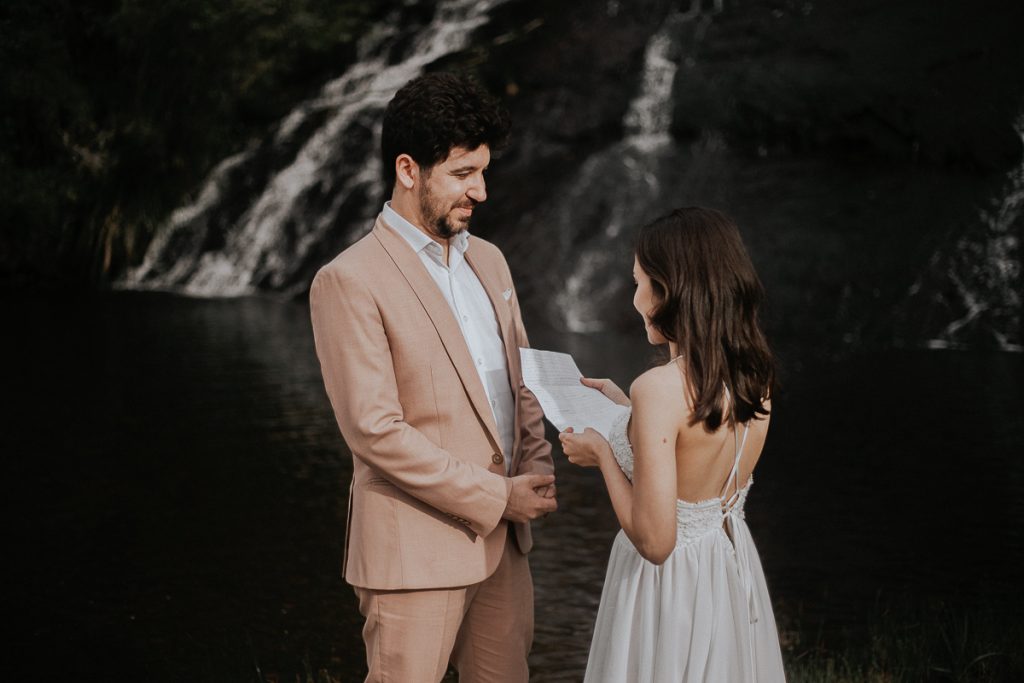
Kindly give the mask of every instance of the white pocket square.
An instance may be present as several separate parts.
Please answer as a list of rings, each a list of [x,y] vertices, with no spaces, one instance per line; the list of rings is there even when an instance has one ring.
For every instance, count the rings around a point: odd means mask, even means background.
[[[510,298],[512,294],[513,290],[510,288],[503,291],[502,295],[504,299],[504,300],[508,301]]]

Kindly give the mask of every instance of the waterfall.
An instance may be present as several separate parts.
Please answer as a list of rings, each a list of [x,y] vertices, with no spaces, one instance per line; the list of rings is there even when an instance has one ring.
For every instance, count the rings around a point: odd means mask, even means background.
[[[679,67],[680,35],[687,23],[695,23],[695,43],[700,43],[711,20],[711,16],[722,11],[722,0],[716,0],[712,13],[706,13],[702,10],[703,0],[691,0],[690,8],[685,12],[678,12],[669,16],[658,31],[651,37],[645,49],[642,86],[636,98],[632,101],[623,121],[628,143],[637,148],[652,151],[669,143],[669,129],[672,117],[672,86]]]
[[[1021,314],[1024,277],[1021,266],[1021,241],[1024,236],[1024,162],[1006,174],[1002,190],[991,201],[990,206],[979,209],[977,222],[933,254],[924,273],[916,279],[907,294],[902,315],[913,328],[906,335],[910,342],[934,349],[959,349],[975,346],[993,346],[1004,351],[1023,352],[1024,348]],[[1017,131],[1024,140],[1024,114],[1017,119]]]
[[[379,153],[380,121],[383,109],[396,90],[435,60],[466,47],[474,29],[486,23],[489,11],[505,0],[450,0],[439,3],[431,22],[416,32],[409,46],[395,64],[390,57],[405,36],[396,27],[402,23],[398,13],[362,38],[357,47],[358,61],[341,76],[325,85],[316,97],[300,105],[279,124],[272,139],[243,151],[220,163],[207,178],[193,202],[174,211],[167,223],[158,230],[140,266],[128,272],[118,286],[123,288],[169,290],[196,296],[240,296],[264,289],[288,292],[304,290],[317,266],[368,229],[382,202]]]
[[[692,0],[688,11],[671,13],[646,44],[639,89],[623,119],[624,138],[587,159],[568,187],[563,190],[559,208],[552,220],[561,236],[564,262],[551,272],[568,274],[563,281],[549,283],[554,295],[551,316],[572,332],[590,332],[605,329],[609,323],[608,309],[618,298],[629,279],[631,264],[629,241],[622,236],[675,205],[674,197],[665,196],[664,186],[675,186],[681,150],[670,135],[672,92],[680,62],[691,55],[700,43],[713,14],[722,10],[718,1],[712,10],[704,10],[701,0]],[[683,51],[683,38],[691,31],[691,49]]]
[[[629,303],[632,234],[642,225],[672,208],[692,203],[743,208],[783,234],[809,238],[806,248],[778,250],[770,230],[762,231],[761,247],[776,264],[777,301],[803,309],[830,296],[827,286],[805,300],[803,290],[817,284],[813,271],[790,267],[784,258],[829,257],[827,240],[853,239],[836,228],[832,232],[815,230],[824,209],[813,194],[796,192],[787,203],[776,203],[778,188],[794,182],[814,188],[820,167],[790,158],[787,166],[757,165],[726,148],[727,130],[713,119],[680,141],[669,132],[675,112],[713,100],[703,89],[721,65],[730,67],[732,46],[705,48],[705,35],[715,21],[728,28],[722,0],[691,0],[662,16],[645,17],[642,34],[636,28],[622,57],[637,74],[616,85],[615,105],[602,108],[600,126],[582,125],[583,138],[569,139],[544,127],[515,131],[520,143],[493,176],[526,199],[494,203],[490,232],[508,256],[525,307],[562,330],[586,333],[635,323]],[[499,14],[539,23],[534,6],[516,7],[515,0],[450,0],[438,2],[430,18],[406,6],[360,39],[354,64],[284,118],[267,137],[221,162],[199,187],[193,199],[175,211],[157,232],[141,263],[118,283],[120,288],[165,290],[197,296],[234,296],[266,291],[294,294],[304,291],[318,267],[369,230],[384,198],[380,180],[379,144],[381,112],[395,90],[434,62],[468,47],[475,31]],[[935,251],[911,254],[924,268],[900,273],[897,287],[886,291],[888,305],[877,309],[884,329],[872,337],[890,343],[941,348],[987,346],[1019,352],[1024,346],[1021,324],[1021,241],[1024,237],[1024,164],[1002,178],[1002,189],[964,225],[957,226]],[[534,84],[519,97],[527,116],[548,116],[544,109],[529,107],[565,84]],[[765,183],[760,173],[774,174],[780,167],[791,176],[785,182]],[[587,91],[567,95],[573,107],[587,106]],[[607,0],[608,17],[624,11],[626,3]],[[532,64],[552,54],[541,49],[530,67],[559,68],[559,64]],[[599,142],[592,137],[596,131],[617,131]],[[953,200],[977,202],[974,190]],[[554,28],[542,40],[557,40]],[[864,315],[851,323],[863,329]]]

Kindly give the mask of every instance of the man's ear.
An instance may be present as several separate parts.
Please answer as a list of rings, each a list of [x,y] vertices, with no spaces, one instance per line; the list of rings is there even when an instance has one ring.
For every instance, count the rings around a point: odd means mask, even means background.
[[[401,154],[395,159],[396,182],[407,190],[411,190],[420,181],[420,169],[418,164],[407,154]]]

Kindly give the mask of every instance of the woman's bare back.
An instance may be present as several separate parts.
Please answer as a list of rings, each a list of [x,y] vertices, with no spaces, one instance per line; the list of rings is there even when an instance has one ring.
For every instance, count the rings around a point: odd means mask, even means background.
[[[715,432],[709,433],[702,423],[689,424],[692,412],[683,374],[676,360],[649,370],[643,376],[656,382],[666,397],[677,396],[681,407],[675,450],[677,499],[690,502],[699,502],[722,496],[727,497],[733,492],[732,485],[729,491],[723,490],[732,469],[738,442],[743,444],[736,480],[741,489],[749,479],[761,455],[767,434],[770,417],[748,421],[745,441],[743,424],[734,426],[724,422]],[[636,437],[630,424],[630,441],[636,443]]]

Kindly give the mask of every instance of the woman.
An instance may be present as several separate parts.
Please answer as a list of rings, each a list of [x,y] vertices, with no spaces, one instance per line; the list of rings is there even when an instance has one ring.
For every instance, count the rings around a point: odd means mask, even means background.
[[[574,465],[600,468],[622,529],[613,544],[584,681],[622,683],[784,681],[784,674],[777,632],[760,562],[743,517],[743,507],[768,430],[774,361],[756,317],[764,292],[734,223],[718,211],[699,207],[676,210],[640,229],[633,270],[636,287],[633,304],[643,319],[649,343],[668,346],[671,360],[640,375],[627,396],[609,380],[582,380],[618,403],[630,407],[612,427],[608,441],[589,427],[584,433],[563,432],[560,437],[565,454]]]

